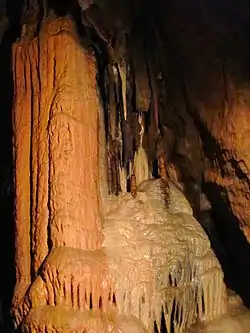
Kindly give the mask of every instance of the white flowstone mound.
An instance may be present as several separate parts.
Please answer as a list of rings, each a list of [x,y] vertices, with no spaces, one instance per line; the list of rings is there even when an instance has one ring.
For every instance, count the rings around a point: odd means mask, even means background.
[[[125,192],[118,197],[112,197],[105,203],[106,210],[103,214],[104,220],[103,230],[105,238],[102,250],[88,251],[67,247],[53,248],[41,269],[40,274],[32,285],[23,302],[15,313],[17,327],[21,324],[21,331],[30,333],[44,331],[48,333],[80,333],[84,332],[99,333],[107,332],[120,333],[153,333],[155,321],[159,331],[163,312],[168,332],[173,325],[175,333],[183,332],[194,323],[200,321],[211,320],[225,313],[227,306],[227,299],[222,270],[212,250],[208,239],[202,228],[194,218],[189,203],[175,185],[171,183],[168,191],[164,187],[164,183],[160,179],[141,182],[136,198]]]
[[[194,218],[189,203],[174,184],[170,184],[168,210],[166,206],[164,183],[160,179],[146,181],[140,184],[135,200],[129,193],[124,193],[118,198],[111,199],[104,224],[105,245],[109,266],[109,270],[115,284],[114,289],[118,311],[127,315],[133,314],[143,322],[150,332],[154,332],[154,320],[160,332],[162,311],[163,311],[168,332],[170,332],[171,319],[174,321],[175,332],[181,332],[198,320],[210,320],[226,312],[227,301],[223,275],[220,265],[211,248],[208,238],[200,225]]]

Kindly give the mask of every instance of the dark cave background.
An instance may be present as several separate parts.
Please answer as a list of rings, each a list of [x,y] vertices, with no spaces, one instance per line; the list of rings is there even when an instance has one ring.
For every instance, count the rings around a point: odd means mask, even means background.
[[[216,74],[211,69],[211,62],[217,67],[229,62],[237,82],[249,82],[250,76],[250,5],[248,1],[242,0],[237,2],[222,0],[206,1],[190,0],[169,2],[165,0],[145,1],[115,1],[104,0],[96,3],[98,8],[97,13],[103,14],[102,25],[106,25],[111,15],[115,13],[122,23],[117,26],[115,19],[111,20],[109,30],[121,29],[134,24],[141,38],[148,41],[153,57],[157,55],[165,81],[163,88],[165,92],[165,103],[160,112],[160,124],[169,133],[169,141],[164,144],[171,149],[171,158],[179,165],[190,201],[195,195],[193,184],[197,184],[207,196],[212,205],[210,213],[194,212],[201,223],[208,221],[209,228],[204,227],[223,268],[227,285],[239,294],[247,306],[250,306],[250,246],[239,227],[239,220],[232,210],[224,188],[203,178],[203,174],[206,168],[206,159],[212,161],[216,159],[223,165],[223,151],[198,115],[195,104],[188,91],[193,88],[196,95],[201,95],[210,103],[217,104],[216,89],[209,80]],[[0,297],[2,301],[4,320],[1,331],[9,333],[12,329],[9,311],[15,279],[14,254],[14,199],[12,177],[13,162],[12,157],[12,124],[11,117],[13,94],[11,63],[11,53],[12,45],[21,35],[21,25],[25,20],[24,3],[20,1],[1,0],[0,8],[7,8],[3,15],[9,19],[9,25],[4,31],[0,31],[2,38],[0,46],[0,62],[1,84],[0,88],[1,118],[0,122],[1,132],[0,186],[1,192],[0,204],[2,220],[0,226],[1,266]],[[105,45],[94,30],[84,28],[81,23],[81,10],[77,1],[63,1],[63,2],[49,1],[49,7],[57,15],[71,14],[75,21],[83,38],[88,38],[90,45],[96,44],[100,50]],[[156,26],[162,45],[154,45],[155,40],[152,36],[152,21]],[[104,51],[99,53],[99,65],[106,61]]]

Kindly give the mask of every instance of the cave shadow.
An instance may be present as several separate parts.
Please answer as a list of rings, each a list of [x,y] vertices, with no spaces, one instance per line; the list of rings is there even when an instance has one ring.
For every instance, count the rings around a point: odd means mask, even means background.
[[[215,228],[214,232],[217,238],[218,242],[213,242],[213,234],[210,238],[212,247],[220,262],[224,273],[227,286],[235,290],[242,299],[245,305],[250,308],[250,290],[249,286],[250,276],[250,245],[239,227],[240,223],[236,216],[232,213],[230,201],[227,196],[226,190],[221,186],[215,183],[203,180],[202,188],[208,199],[212,203],[211,218],[214,223]],[[180,84],[187,113],[191,116],[200,135],[203,145],[203,150],[207,158],[211,161],[217,161],[222,171],[226,163],[223,155],[225,151],[220,147],[216,140],[207,129],[205,123],[198,117],[199,113],[196,107],[190,101],[187,91],[184,73],[180,71],[179,76]],[[234,166],[234,161],[229,161],[236,172],[240,171]],[[216,243],[220,244],[223,251],[223,253]]]
[[[249,286],[250,276],[250,245],[239,227],[240,223],[239,221],[232,211],[230,202],[227,196],[226,190],[221,186],[213,182],[203,181],[202,188],[208,199],[212,203],[211,217],[215,227],[214,235],[209,238],[214,251],[220,261],[225,277],[225,281],[227,285],[238,293],[247,307],[250,307],[250,290]],[[207,158],[211,161],[217,160],[222,170],[226,163],[223,156],[224,151],[219,146],[215,139],[211,135],[203,122],[199,120],[197,111],[193,112],[186,97],[186,103],[188,112],[193,118],[195,125],[199,132],[203,143],[203,149]],[[237,171],[232,163],[231,164],[235,171]],[[217,237],[217,241],[213,240]]]
[[[226,254],[226,260],[219,255],[218,256],[225,274],[225,278],[241,298],[246,306],[250,308],[250,290],[249,286],[250,276],[250,245],[239,227],[239,222],[231,210],[229,201],[223,188],[212,182],[208,182],[204,184],[204,190],[208,198],[212,205],[211,217],[215,224],[216,230],[220,241]],[[216,247],[214,247],[215,253],[216,251]]]

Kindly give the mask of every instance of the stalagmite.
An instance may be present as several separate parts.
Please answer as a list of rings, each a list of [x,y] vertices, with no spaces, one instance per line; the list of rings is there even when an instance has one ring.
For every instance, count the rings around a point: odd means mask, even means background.
[[[135,155],[134,160],[134,164],[135,176],[137,180],[138,185],[139,184],[143,181],[148,179],[149,177],[149,172],[148,161],[146,153],[143,147],[141,145],[136,152]]]
[[[35,277],[41,264],[48,254],[50,247],[63,246],[76,246],[83,249],[95,249],[101,246],[102,239],[98,200],[98,111],[99,105],[95,77],[96,73],[93,57],[79,48],[79,44],[72,21],[62,18],[44,24],[41,30],[39,38],[35,39],[28,43],[17,42],[13,47],[13,57],[15,92],[13,111],[15,173],[16,249],[16,284],[13,302],[13,307],[19,304],[31,282]]]
[[[145,150],[142,145],[143,141],[144,131],[143,117],[142,114],[139,114],[139,123],[141,126],[141,130],[139,134],[140,136],[140,141],[138,150],[135,152],[134,161],[134,171],[137,183],[139,184],[143,181],[149,179],[149,170],[147,154],[146,154]]]
[[[124,167],[120,167],[119,171],[120,177],[120,183],[122,192],[127,192],[127,185],[128,177],[127,172]]]

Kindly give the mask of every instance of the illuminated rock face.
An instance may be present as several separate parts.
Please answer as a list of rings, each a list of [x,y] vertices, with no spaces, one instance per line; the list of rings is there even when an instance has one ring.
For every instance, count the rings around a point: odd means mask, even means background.
[[[227,302],[222,272],[219,263],[211,249],[209,241],[202,228],[194,218],[189,204],[183,195],[174,184],[170,183],[169,204],[166,208],[164,189],[162,189],[162,180],[149,180],[142,182],[139,186],[136,198],[134,200],[129,193],[124,193],[118,198],[113,199],[109,205],[110,209],[106,216],[104,227],[105,239],[104,243],[106,255],[108,259],[109,273],[113,277],[116,302],[118,310],[127,314],[132,313],[143,322],[150,332],[154,332],[153,324],[155,320],[160,333],[162,310],[165,320],[167,331],[170,332],[172,322],[176,332],[182,332],[193,323],[199,320],[210,320],[225,312]],[[211,297],[216,292],[217,297]]]
[[[210,320],[224,313],[227,307],[227,300],[222,271],[203,230],[194,218],[189,204],[180,190],[171,182],[166,205],[166,194],[162,180],[146,180],[139,185],[136,199],[129,193],[123,193],[117,197],[106,197],[104,173],[106,168],[98,164],[104,154],[98,116],[100,108],[96,86],[96,70],[93,58],[80,47],[71,22],[65,19],[58,19],[44,25],[38,38],[30,42],[16,44],[13,49],[15,96],[13,111],[16,205],[16,265],[17,279],[12,310],[16,327],[20,327],[22,332],[109,332],[137,333],[154,331],[154,321],[159,329],[162,311],[168,328],[173,324],[176,332],[181,332],[198,320]]]
[[[65,246],[74,247],[85,250],[94,250],[101,247],[102,239],[99,211],[98,194],[99,173],[98,168],[98,121],[99,103],[96,85],[96,70],[93,58],[80,48],[71,22],[63,19],[54,21],[44,26],[39,37],[28,43],[18,43],[14,45],[13,51],[15,96],[13,113],[15,176],[16,200],[15,204],[16,230],[16,252],[17,282],[15,294],[15,301],[19,301],[23,296],[27,288],[35,277],[40,266],[52,247]]]

